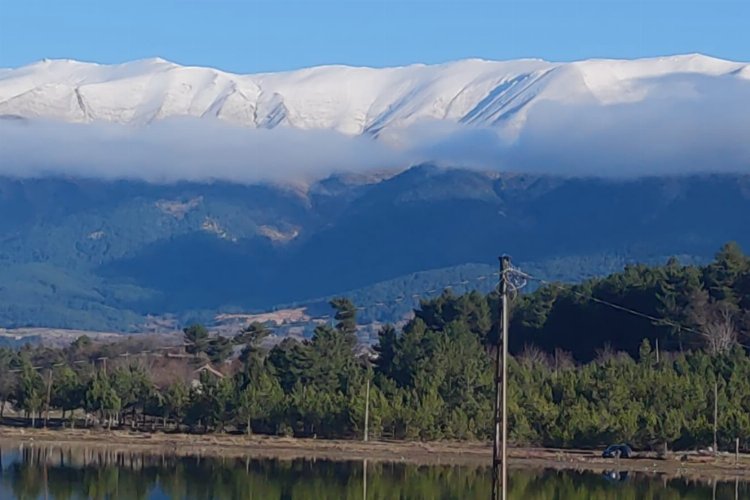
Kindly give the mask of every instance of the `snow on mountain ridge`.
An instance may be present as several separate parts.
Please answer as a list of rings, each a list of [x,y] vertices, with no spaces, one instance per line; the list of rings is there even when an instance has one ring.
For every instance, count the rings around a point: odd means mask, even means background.
[[[745,80],[750,79],[750,65],[694,54],[688,55],[632,60],[595,59],[570,63],[555,63],[534,59],[501,62],[469,59],[434,65],[421,64],[383,69],[345,66],[324,66],[284,72],[238,75],[210,68],[183,66],[156,58],[111,65],[104,65],[67,60],[45,60],[24,67],[0,71],[0,115],[61,120],[69,122],[109,122],[142,125],[155,120],[178,116],[213,117],[238,125],[259,128],[285,126],[303,129],[329,129],[351,135],[366,134],[376,135],[388,128],[396,129],[427,121],[442,120],[473,125],[522,127],[527,114],[536,104],[546,101],[569,103],[589,102],[601,105],[636,102],[647,98],[655,81],[677,75],[693,74],[710,77],[730,77]]]

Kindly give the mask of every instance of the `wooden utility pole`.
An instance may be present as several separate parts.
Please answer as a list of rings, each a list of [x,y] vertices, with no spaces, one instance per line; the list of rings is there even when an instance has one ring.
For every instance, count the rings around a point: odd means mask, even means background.
[[[659,339],[657,338],[655,339],[656,355],[656,363],[659,364],[660,362],[660,358]]]
[[[369,415],[370,393],[370,380],[368,376],[366,383],[365,411],[364,422],[364,430],[363,441],[366,442],[368,441],[369,421]]]
[[[493,472],[495,477],[493,483],[493,498],[507,500],[507,368],[508,346],[508,273],[510,269],[510,257],[503,255],[500,259],[500,277],[499,282],[500,294],[499,329],[496,350],[496,372],[495,383],[496,387],[495,410],[495,427],[493,451]]]
[[[52,371],[51,367],[48,371],[47,389],[46,396],[45,418],[44,423],[44,427],[46,428],[48,424],[49,417],[50,403],[51,398],[52,376]]]
[[[739,437],[736,437],[735,440],[735,464],[736,466],[739,465],[739,444],[740,440]]]
[[[713,447],[714,455],[718,454],[717,436],[718,426],[718,381],[715,381],[714,388],[714,403],[713,426]]]

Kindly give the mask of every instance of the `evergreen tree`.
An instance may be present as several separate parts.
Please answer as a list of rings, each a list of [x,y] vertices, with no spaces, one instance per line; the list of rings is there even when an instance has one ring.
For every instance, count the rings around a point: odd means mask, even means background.
[[[114,424],[115,420],[120,411],[122,406],[122,402],[108,375],[103,371],[96,371],[89,382],[84,398],[86,409],[89,411],[99,412],[101,422],[106,422],[110,429]]]
[[[166,417],[175,419],[176,427],[179,428],[179,423],[183,420],[190,401],[190,392],[187,386],[184,383],[178,382],[169,386],[164,397],[164,405]]]
[[[204,353],[208,347],[209,337],[207,329],[203,325],[195,324],[183,329],[185,345],[186,343],[185,349],[187,353],[196,355],[197,354]]]
[[[45,384],[41,376],[33,367],[27,357],[21,356],[21,371],[18,382],[16,396],[16,400],[17,406],[25,411],[27,418],[31,418],[31,425],[35,427],[35,422],[38,415],[41,411],[45,392]]]
[[[350,300],[345,298],[336,298],[331,301],[330,304],[335,310],[335,319],[338,323],[335,325],[337,330],[348,336],[354,337],[354,342],[356,342],[356,328],[357,324],[356,315],[356,308]]]
[[[15,392],[16,378],[15,374],[11,371],[16,360],[14,352],[9,349],[0,348],[0,420],[3,418],[6,406],[9,400],[14,396]]]
[[[86,389],[78,373],[68,366],[64,366],[55,371],[53,386],[54,390],[51,396],[51,406],[62,409],[62,418],[65,419],[66,412],[71,412],[84,406],[84,398]]]
[[[246,423],[246,431],[248,435],[253,433],[252,422],[260,420],[266,422],[270,422],[277,418],[281,412],[284,396],[282,389],[277,380],[266,370],[260,370],[240,392],[239,396],[238,415],[239,419]]]

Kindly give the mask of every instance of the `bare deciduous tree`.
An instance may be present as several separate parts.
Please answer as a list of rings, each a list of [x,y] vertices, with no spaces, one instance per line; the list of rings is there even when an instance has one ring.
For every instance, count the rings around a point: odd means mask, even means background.
[[[703,330],[706,336],[705,340],[708,351],[712,354],[724,354],[728,352],[737,344],[738,338],[738,332],[734,318],[734,312],[725,304],[718,304],[711,320],[703,326]]]
[[[530,368],[537,366],[544,366],[549,367],[551,363],[546,353],[541,350],[534,344],[526,344],[523,349],[519,357],[520,363]]]
[[[553,355],[553,359],[552,361],[554,369],[557,371],[571,368],[575,366],[574,358],[570,352],[563,350],[559,348],[555,348]]]
[[[701,340],[708,352],[713,355],[726,354],[738,343],[739,333],[736,321],[737,309],[735,305],[723,300],[717,301],[711,299],[704,288],[695,292],[691,297],[691,303],[688,316],[701,333]]]

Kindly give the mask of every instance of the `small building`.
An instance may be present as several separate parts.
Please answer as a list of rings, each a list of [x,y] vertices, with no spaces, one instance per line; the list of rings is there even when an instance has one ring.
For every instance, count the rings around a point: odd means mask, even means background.
[[[213,367],[210,363],[207,363],[193,371],[193,377],[190,384],[194,388],[199,388],[201,384],[200,380],[202,375],[205,373],[217,380],[225,379],[225,375],[218,370]]]

